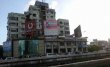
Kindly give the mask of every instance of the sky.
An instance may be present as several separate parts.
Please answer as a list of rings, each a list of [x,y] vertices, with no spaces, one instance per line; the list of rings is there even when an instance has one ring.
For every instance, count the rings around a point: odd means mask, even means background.
[[[88,37],[88,40],[89,42],[93,40],[92,39],[104,40],[108,40],[109,37],[110,39],[110,29],[109,31],[110,27],[110,0],[43,0],[48,3],[49,3],[49,7],[55,9],[56,11],[56,19],[60,18],[64,19],[68,19],[69,21],[70,29],[70,33],[72,34],[74,33],[74,29],[79,25],[81,25],[81,29],[82,31],[83,37]],[[34,5],[34,4],[36,0],[1,0],[0,3],[0,45],[2,45],[5,40],[6,42],[7,34],[7,27],[6,29],[7,23],[7,19],[8,13],[13,12],[18,13],[22,13],[28,9],[29,5]],[[38,0],[40,1],[42,0]]]

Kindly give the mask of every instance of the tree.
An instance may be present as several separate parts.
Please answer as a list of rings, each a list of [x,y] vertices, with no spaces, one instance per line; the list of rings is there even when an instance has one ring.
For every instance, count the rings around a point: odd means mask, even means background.
[[[98,51],[102,49],[102,47],[98,45],[90,45],[89,44],[88,49],[89,52]]]

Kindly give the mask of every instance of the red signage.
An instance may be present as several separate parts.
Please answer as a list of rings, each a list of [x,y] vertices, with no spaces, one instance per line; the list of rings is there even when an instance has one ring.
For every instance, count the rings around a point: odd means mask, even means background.
[[[34,37],[36,30],[36,24],[35,19],[31,20],[26,20],[25,23],[25,31],[26,37],[32,38],[33,37]]]
[[[31,21],[26,21],[25,24],[25,28],[26,32],[32,32],[36,30],[36,25],[35,20],[29,20]]]

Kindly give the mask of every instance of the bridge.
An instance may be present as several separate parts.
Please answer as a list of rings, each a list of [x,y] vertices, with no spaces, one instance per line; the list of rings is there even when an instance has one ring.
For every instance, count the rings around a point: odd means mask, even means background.
[[[90,67],[91,64],[92,67],[96,67],[92,65],[96,65],[97,67],[97,63],[99,65],[103,65],[101,66],[106,65],[108,66],[110,63],[109,64],[110,60],[109,56],[110,58],[110,53],[84,53],[86,54],[82,54],[68,55],[60,55],[51,57],[45,56],[39,57],[25,58],[21,58],[21,59],[19,58],[11,60],[0,60],[0,67],[21,67],[19,66],[28,67],[37,67],[35,66],[40,67],[47,67],[51,66],[49,67],[53,66],[60,67],[66,67],[64,66],[68,67],[72,67],[74,66],[78,67],[83,66],[87,67],[88,64],[90,65],[88,67]],[[106,59],[103,59],[104,58]]]
[[[103,59],[93,60],[81,62],[73,63],[61,65],[53,66],[49,66],[52,67],[110,67],[110,58],[105,58]]]

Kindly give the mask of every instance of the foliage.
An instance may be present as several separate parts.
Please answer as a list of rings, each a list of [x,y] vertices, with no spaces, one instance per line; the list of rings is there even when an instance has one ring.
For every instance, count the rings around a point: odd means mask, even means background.
[[[89,44],[88,49],[89,52],[98,51],[102,49],[102,47],[98,45],[90,45]]]

